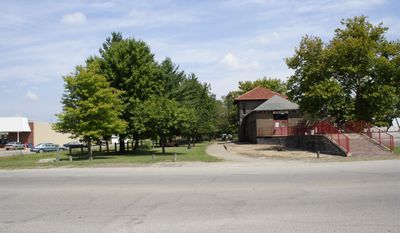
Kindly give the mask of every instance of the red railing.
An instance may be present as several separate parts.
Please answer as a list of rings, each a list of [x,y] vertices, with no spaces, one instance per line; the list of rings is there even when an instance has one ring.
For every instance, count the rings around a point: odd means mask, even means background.
[[[368,129],[365,134],[369,136],[369,137],[377,142],[381,145],[388,148],[391,151],[395,150],[394,149],[394,137],[391,135],[375,126],[368,128]]]
[[[383,131],[377,127],[370,124],[364,121],[359,121],[355,122],[349,122],[345,124],[345,131],[351,133],[361,133],[366,135],[371,139],[377,142],[378,144],[383,146],[387,148],[391,151],[395,150],[394,149],[394,137],[388,133],[384,131]]]
[[[259,127],[261,128],[257,128],[257,137],[262,137],[281,136],[285,136],[300,135],[304,135],[306,130],[302,128],[298,127],[289,127],[273,128]]]
[[[325,135],[333,141],[339,146],[343,149],[345,150],[346,154],[350,153],[350,147],[349,138],[333,126],[327,122],[325,121],[320,121],[313,127],[314,129],[314,134],[321,134]]]
[[[257,128],[257,137],[263,137],[282,136],[303,135],[322,134],[326,136],[345,151],[347,155],[350,152],[350,147],[349,138],[329,123],[325,121],[321,121],[311,126],[305,127],[298,126],[292,127],[288,127],[284,129],[280,128]]]

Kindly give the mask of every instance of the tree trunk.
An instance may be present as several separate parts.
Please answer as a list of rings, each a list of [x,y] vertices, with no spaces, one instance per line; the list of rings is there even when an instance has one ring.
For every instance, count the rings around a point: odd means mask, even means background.
[[[187,149],[191,149],[191,138],[189,135],[188,140]]]
[[[107,139],[106,141],[106,148],[108,154],[109,152],[109,143]]]
[[[165,154],[165,150],[166,138],[165,137],[161,137],[160,140],[161,145],[162,149],[162,154]]]
[[[92,160],[93,159],[92,148],[92,143],[90,138],[87,142],[88,143],[87,147],[88,145],[88,150],[89,160]]]
[[[126,152],[125,151],[125,144],[124,140],[125,138],[120,136],[119,141],[120,146],[119,151],[122,153]]]
[[[136,139],[135,140],[134,150],[137,150],[139,146],[139,141],[140,140]]]

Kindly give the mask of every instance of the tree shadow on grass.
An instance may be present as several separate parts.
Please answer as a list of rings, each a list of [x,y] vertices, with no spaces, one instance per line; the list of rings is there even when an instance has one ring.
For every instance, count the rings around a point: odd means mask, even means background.
[[[117,158],[122,156],[129,157],[133,157],[146,156],[150,157],[153,155],[163,157],[172,156],[176,153],[178,157],[179,156],[183,155],[185,153],[180,152],[167,152],[164,154],[160,151],[139,150],[135,150],[137,151],[127,151],[123,153],[119,152],[120,151],[114,152],[116,151],[105,152],[107,151],[99,152],[94,152],[93,155],[93,159],[108,159]],[[90,159],[87,153],[79,153],[77,154],[72,154],[73,160],[75,161],[86,160]],[[69,160],[69,158],[64,158],[60,160]]]
[[[164,154],[160,151],[139,150],[138,150],[134,150],[136,151],[127,151],[123,153],[119,152],[98,152],[97,151],[96,156],[127,156],[131,157],[140,156],[150,156],[154,155],[159,156],[172,156],[176,153],[177,155],[181,155],[184,153],[180,152],[168,152],[168,151]]]

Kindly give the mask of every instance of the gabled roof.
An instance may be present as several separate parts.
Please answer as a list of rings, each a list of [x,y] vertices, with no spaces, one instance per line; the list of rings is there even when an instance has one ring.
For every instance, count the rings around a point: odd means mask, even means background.
[[[28,119],[23,117],[0,117],[0,132],[31,132],[31,130],[28,123]]]
[[[274,96],[260,105],[255,109],[252,111],[265,111],[284,110],[295,110],[299,109],[299,106],[297,104],[290,101],[280,96],[276,95],[274,95]]]
[[[284,98],[288,98],[286,96],[273,91],[272,90],[261,87],[257,87],[241,95],[235,99],[235,102],[239,101],[254,100],[266,100],[276,95],[280,96]]]

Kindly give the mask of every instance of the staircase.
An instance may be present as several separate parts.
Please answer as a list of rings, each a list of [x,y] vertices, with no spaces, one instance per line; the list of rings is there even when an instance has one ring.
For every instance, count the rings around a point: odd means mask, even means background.
[[[362,134],[356,133],[347,133],[345,134],[349,139],[352,157],[353,156],[388,156],[393,155],[390,151],[380,145],[372,140],[367,136]]]

